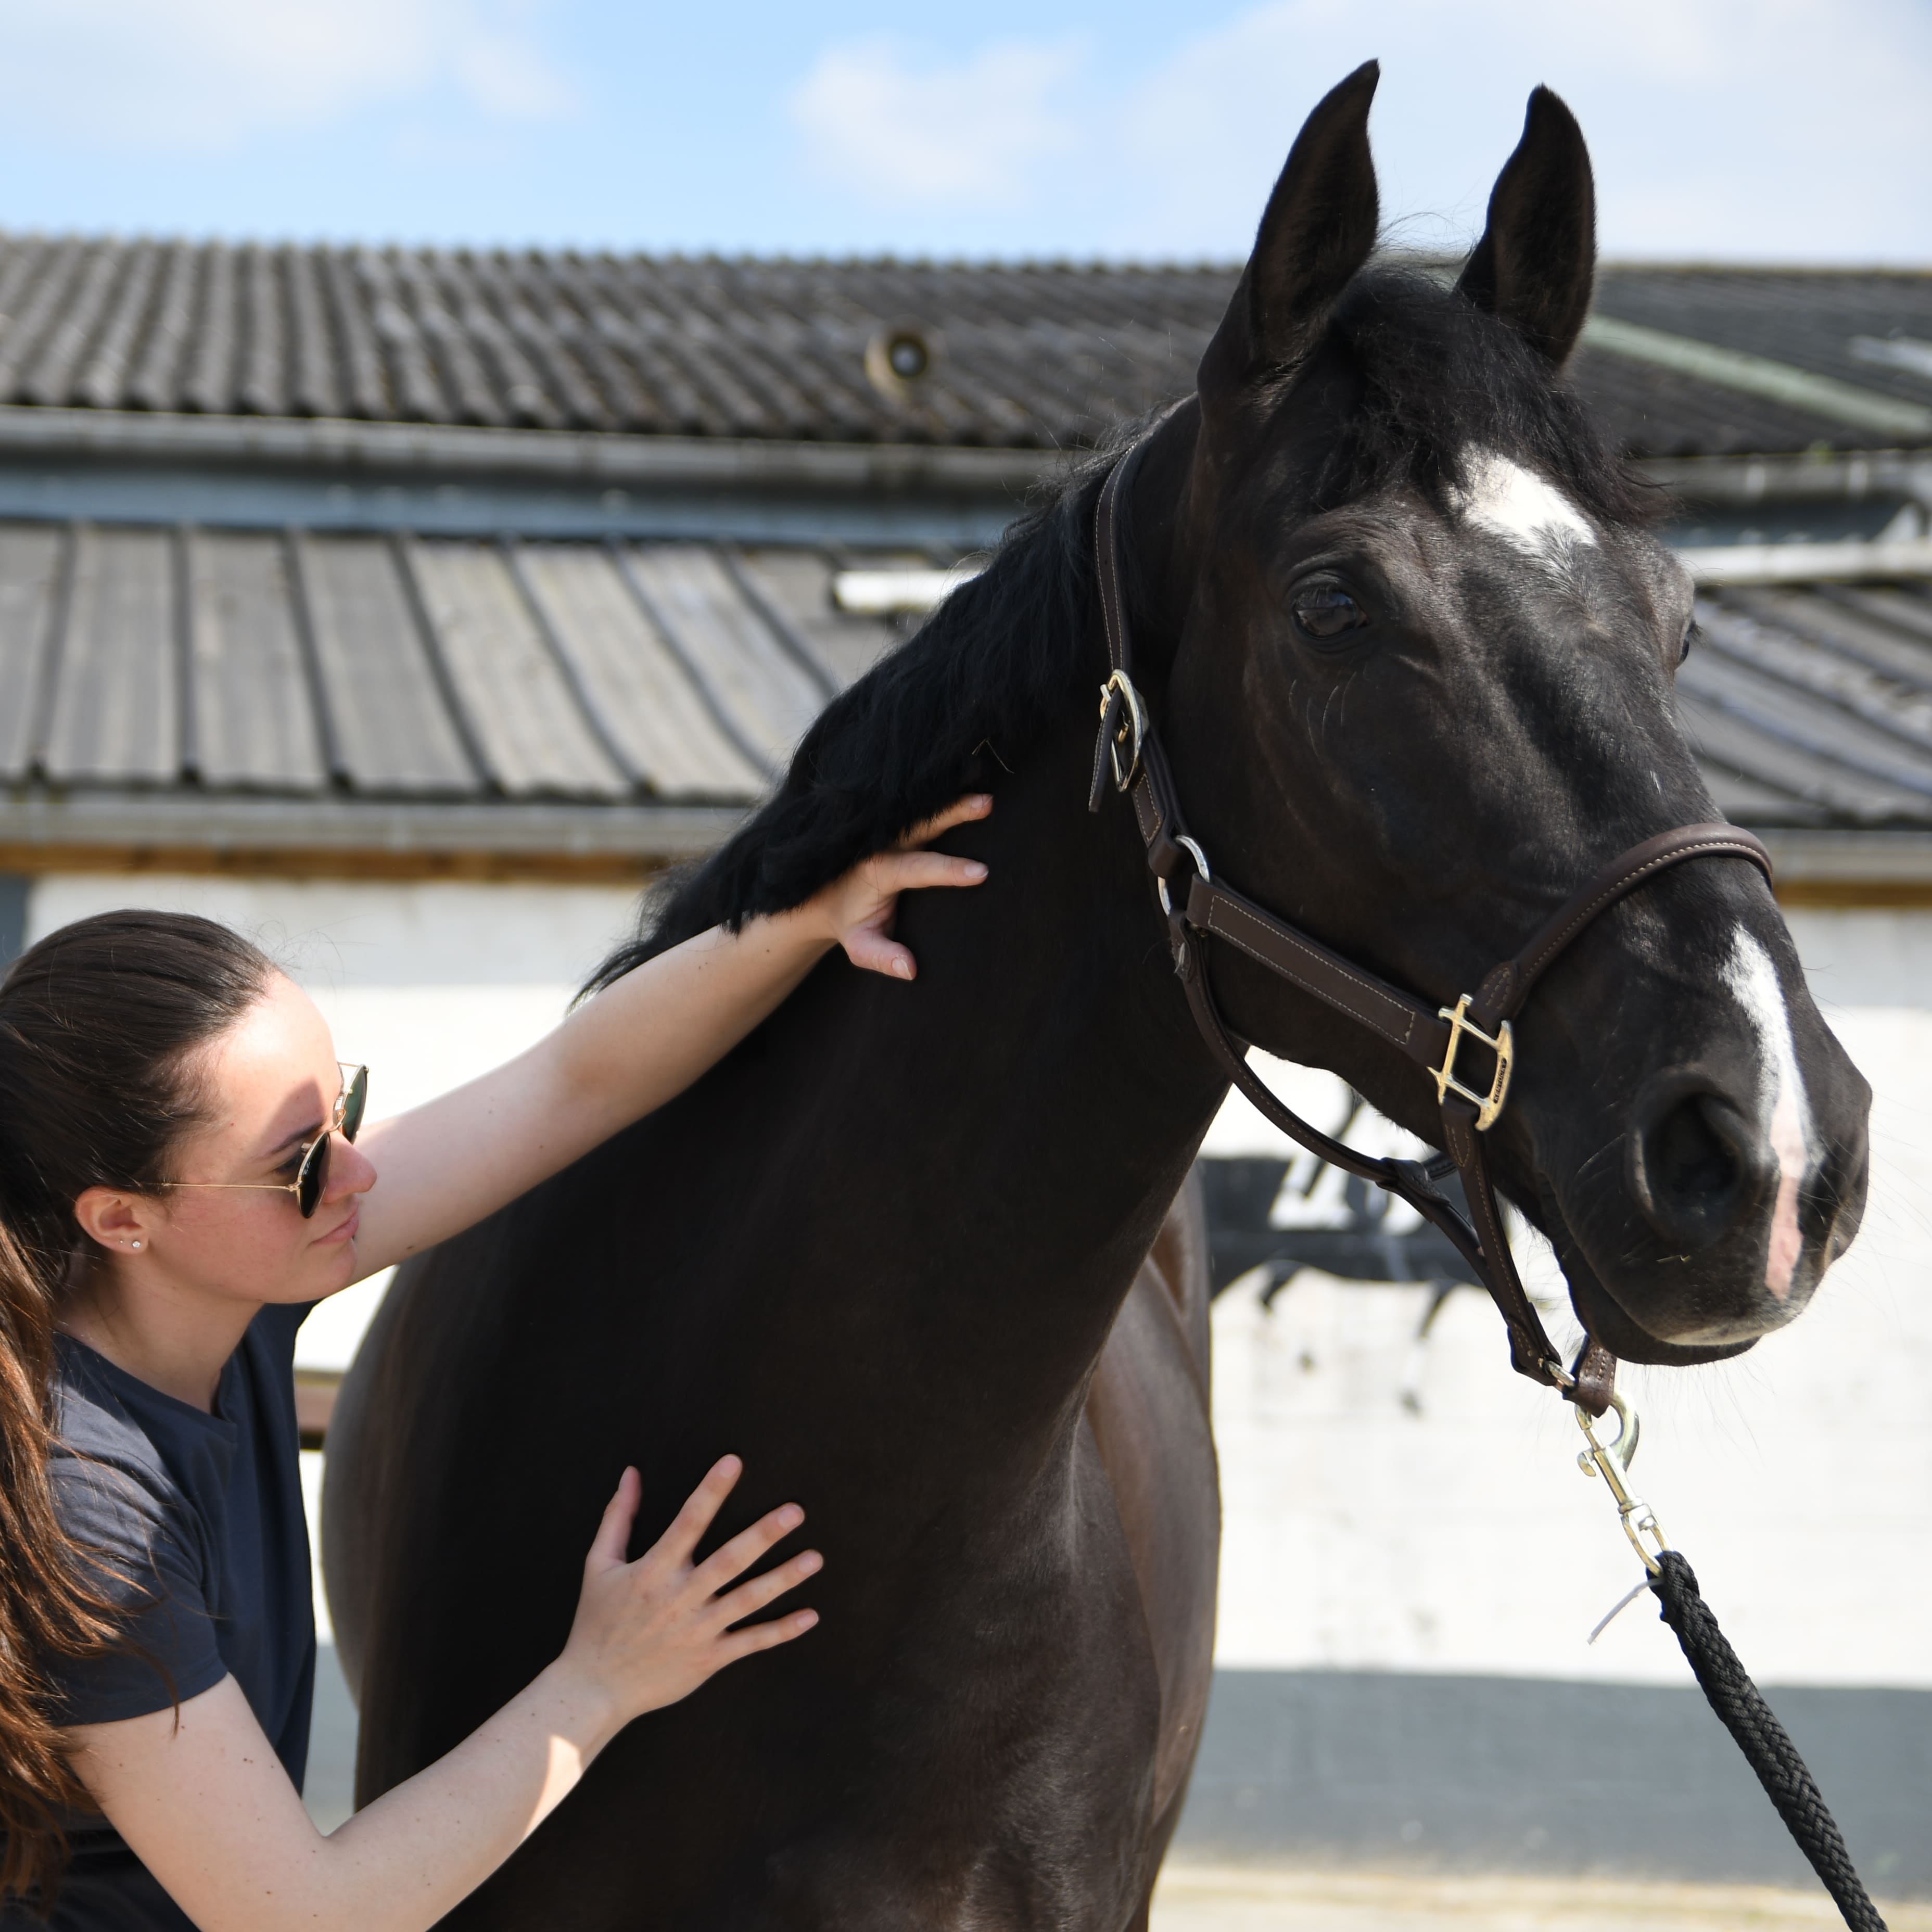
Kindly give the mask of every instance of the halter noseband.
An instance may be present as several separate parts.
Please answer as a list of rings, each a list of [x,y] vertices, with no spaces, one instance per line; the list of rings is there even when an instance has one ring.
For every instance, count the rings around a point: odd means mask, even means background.
[[[1132,644],[1120,584],[1119,526],[1122,498],[1145,445],[1143,440],[1118,460],[1099,494],[1094,543],[1111,674],[1101,688],[1101,724],[1093,765],[1088,809],[1098,812],[1108,787],[1129,796],[1168,932],[1174,965],[1202,1036],[1231,1079],[1266,1119],[1326,1162],[1402,1198],[1444,1234],[1492,1294],[1508,1330],[1512,1365],[1520,1373],[1558,1389],[1589,1415],[1601,1415],[1612,1395],[1616,1358],[1590,1335],[1567,1372],[1520,1280],[1504,1233],[1481,1138],[1505,1108],[1516,1058],[1512,1025],[1540,976],[1598,917],[1627,894],[1682,862],[1713,855],[1746,859],[1772,878],[1770,854],[1755,836],[1726,824],[1686,825],[1648,838],[1614,859],[1545,921],[1526,945],[1450,1007],[1437,1008],[1358,966],[1214,878],[1203,848],[1186,833],[1165,751],[1132,676]],[[1286,1108],[1249,1067],[1216,1006],[1202,952],[1207,939],[1217,937],[1395,1046],[1425,1070],[1437,1088],[1446,1154],[1422,1162],[1368,1156],[1348,1148]],[[1464,1042],[1487,1048],[1494,1062],[1486,1088],[1468,1084],[1462,1073]],[[1453,1171],[1460,1175],[1472,1218],[1466,1218],[1436,1185]]]

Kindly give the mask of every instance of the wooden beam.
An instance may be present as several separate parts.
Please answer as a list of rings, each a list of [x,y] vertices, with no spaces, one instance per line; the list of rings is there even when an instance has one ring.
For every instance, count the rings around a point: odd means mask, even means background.
[[[297,1418],[302,1448],[307,1449],[322,1449],[344,1377],[341,1371],[298,1368],[295,1370],[295,1390]]]

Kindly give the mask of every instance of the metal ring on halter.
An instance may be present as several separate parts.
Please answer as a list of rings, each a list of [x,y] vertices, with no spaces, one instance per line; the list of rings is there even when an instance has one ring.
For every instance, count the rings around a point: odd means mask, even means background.
[[[1187,852],[1194,862],[1200,877],[1204,880],[1211,880],[1211,872],[1204,854],[1199,844],[1190,837],[1184,835],[1176,835],[1173,842]],[[1157,878],[1156,884],[1159,897],[1164,914],[1171,917],[1174,910],[1166,879]]]

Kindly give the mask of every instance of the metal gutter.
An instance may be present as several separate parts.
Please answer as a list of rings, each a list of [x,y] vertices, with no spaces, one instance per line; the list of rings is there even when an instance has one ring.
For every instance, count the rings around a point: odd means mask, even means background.
[[[1756,827],[1772,855],[1778,887],[1932,887],[1932,832],[1906,830],[1800,830]]]
[[[1582,340],[1592,348],[1804,410],[1808,413],[1868,431],[1910,440],[1932,439],[1932,407],[1900,400],[1834,378],[1820,376],[1776,360],[1598,314],[1586,322]]]
[[[1932,576],[1932,537],[1888,541],[1851,540],[1836,542],[1802,542],[1732,546],[1684,547],[1676,553],[1699,586],[1767,585],[1818,581],[1850,582]]]
[[[1844,454],[1808,453],[1793,455],[1646,459],[1634,465],[1641,475],[1692,502],[1701,505],[1747,507],[1771,502],[1820,502],[1902,496],[1932,506],[1932,451],[1895,450]]]
[[[743,820],[750,803],[611,805],[298,799],[156,790],[50,793],[38,789],[0,796],[0,846],[44,848],[51,858],[66,847],[124,849],[206,848],[236,852],[290,850],[400,854],[466,854],[674,860],[711,850]]]
[[[902,444],[848,444],[666,436],[369,422],[341,419],[204,416],[0,405],[0,460],[52,458],[267,470],[542,480],[601,488],[887,494],[922,492],[1012,497],[1023,494],[1066,460],[1061,452]]]
[[[554,804],[349,801],[134,792],[54,794],[37,792],[0,797],[0,875],[28,871],[166,869],[199,854],[223,869],[247,873],[297,856],[302,874],[372,870],[367,861],[392,860],[402,876],[464,875],[466,859],[502,862],[514,877],[575,876],[586,866],[610,878],[634,876],[656,862],[679,861],[712,850],[743,820],[749,804],[598,806]],[[1932,905],[1932,831],[1759,828],[1773,856],[1780,895],[1796,904]]]
[[[1697,504],[1748,506],[1767,502],[1853,501],[1876,496],[1903,496],[1932,503],[1932,452],[1899,450],[1845,454],[1654,458],[1641,460],[1634,466],[1647,478]]]

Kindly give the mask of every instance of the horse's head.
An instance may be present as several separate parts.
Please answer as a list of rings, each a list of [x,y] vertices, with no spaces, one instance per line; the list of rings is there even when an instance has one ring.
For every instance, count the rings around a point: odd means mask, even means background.
[[[1594,265],[1593,194],[1586,150],[1568,111],[1542,90],[1491,200],[1487,229],[1459,280],[1372,263],[1378,203],[1366,130],[1373,68],[1345,81],[1310,117],[1270,201],[1252,256],[1200,369],[1198,408],[1177,415],[1149,452],[1173,516],[1143,525],[1176,652],[1167,674],[1162,724],[1191,826],[1233,884],[1388,978],[1444,1004],[1468,991],[1599,865],[1654,832],[1718,816],[1675,712],[1675,669],[1695,641],[1690,578],[1652,531],[1646,494],[1599,441],[1559,374],[1586,318]],[[1749,864],[1715,859],[1677,867],[1594,922],[1537,988],[1517,1026],[1516,1084],[1489,1149],[1501,1185],[1556,1243],[1584,1324],[1618,1354],[1638,1360],[1691,1361],[1736,1352],[1796,1313],[1856,1229],[1866,1186],[1868,1087],[1819,1016],[1766,882]],[[1221,948],[1213,970],[1232,1020],[1249,1039],[1332,1066],[1404,1124],[1435,1137],[1434,1090],[1409,1063]]]

